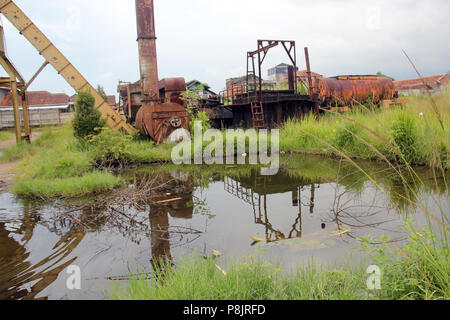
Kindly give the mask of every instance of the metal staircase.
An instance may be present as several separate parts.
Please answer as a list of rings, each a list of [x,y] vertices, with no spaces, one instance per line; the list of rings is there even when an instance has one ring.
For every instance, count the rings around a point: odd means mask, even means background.
[[[256,129],[264,129],[265,127],[265,122],[264,109],[261,102],[252,102],[251,105],[252,118],[253,122],[253,127]]]

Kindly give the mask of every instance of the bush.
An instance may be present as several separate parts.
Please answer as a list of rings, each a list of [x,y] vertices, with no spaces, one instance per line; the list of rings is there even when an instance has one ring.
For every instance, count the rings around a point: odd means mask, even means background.
[[[188,114],[189,112],[191,121],[190,119],[189,127],[192,134],[194,133],[194,125],[196,121],[201,121],[202,123],[202,128],[203,132],[205,132],[211,128],[210,119],[205,112],[201,112],[195,111],[192,109],[188,109]]]
[[[116,166],[125,167],[128,163],[132,161],[131,153],[129,148],[133,139],[131,136],[122,134],[107,127],[104,127],[98,135],[92,136],[89,140],[89,142],[92,146],[93,153],[98,166],[103,167],[107,167]]]
[[[88,92],[78,92],[78,98],[75,105],[76,111],[76,115],[73,124],[74,132],[74,136],[82,140],[87,140],[91,136],[95,135],[99,133],[101,128],[105,126],[106,121],[102,119],[99,111],[94,109],[94,105],[95,101],[94,97]]]
[[[402,112],[395,120],[391,127],[391,133],[393,138],[399,149],[400,154],[395,154],[394,156],[399,162],[418,163],[417,140],[417,130],[415,120],[411,115],[406,112]]]
[[[405,246],[399,247],[394,244],[386,237],[381,237],[377,240],[380,244],[375,246],[371,245],[374,241],[368,237],[360,239],[363,241],[362,248],[364,251],[368,252],[374,264],[382,267],[382,281],[384,285],[378,294],[381,297],[388,297],[391,299],[404,299],[427,300],[431,299],[442,300],[448,300],[450,297],[449,276],[450,272],[450,259],[448,247],[446,225],[442,230],[441,234],[433,233],[432,228],[426,228],[416,231],[411,222],[407,219],[404,226],[409,236]]]
[[[344,126],[338,129],[336,133],[336,147],[340,150],[346,152],[348,155],[366,158],[371,158],[373,155],[369,148],[363,143],[360,139],[367,141],[367,137],[364,136],[364,132],[359,126],[352,122],[346,122]]]

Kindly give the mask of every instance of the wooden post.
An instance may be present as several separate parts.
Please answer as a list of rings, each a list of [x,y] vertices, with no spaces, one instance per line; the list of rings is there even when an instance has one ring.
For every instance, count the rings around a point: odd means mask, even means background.
[[[282,123],[282,107],[280,101],[277,105],[277,118],[278,126],[281,127]]]
[[[22,100],[22,106],[24,126],[25,139],[29,142],[31,142],[31,136],[30,119],[29,114],[28,105],[25,92],[22,92],[21,96]]]
[[[11,81],[11,93],[13,106],[14,112],[15,129],[16,135],[16,140],[17,144],[21,144],[21,128],[19,108],[18,98],[17,91],[17,84],[15,81]]]

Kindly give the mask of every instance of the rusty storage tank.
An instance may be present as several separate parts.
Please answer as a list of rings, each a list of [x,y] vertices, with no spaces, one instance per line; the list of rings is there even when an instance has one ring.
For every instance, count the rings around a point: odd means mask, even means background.
[[[323,106],[333,106],[337,105],[342,106],[349,106],[355,104],[355,102],[364,103],[371,97],[374,103],[378,103],[384,100],[390,100],[396,97],[396,93],[393,81],[389,78],[373,76],[369,75],[370,76],[339,76],[330,78],[320,79],[318,85],[318,89],[320,104]]]
[[[142,134],[146,135],[153,139],[157,144],[189,136],[189,116],[183,103],[179,103],[180,101],[169,99],[167,103],[160,98],[160,86],[158,76],[157,58],[155,28],[153,0],[136,0],[137,30],[138,36],[139,56],[141,80],[141,100],[142,106],[138,111],[136,115],[136,125]],[[186,90],[184,79],[181,82],[179,78],[170,82],[170,91],[182,91]]]

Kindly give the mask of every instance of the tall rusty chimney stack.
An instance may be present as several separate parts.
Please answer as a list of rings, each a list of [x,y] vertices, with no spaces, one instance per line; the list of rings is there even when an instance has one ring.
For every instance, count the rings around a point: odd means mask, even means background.
[[[142,93],[143,105],[144,106],[153,101],[159,101],[158,70],[157,64],[156,35],[155,30],[154,7],[153,0],[136,0],[137,32],[138,38],[140,69]]]

